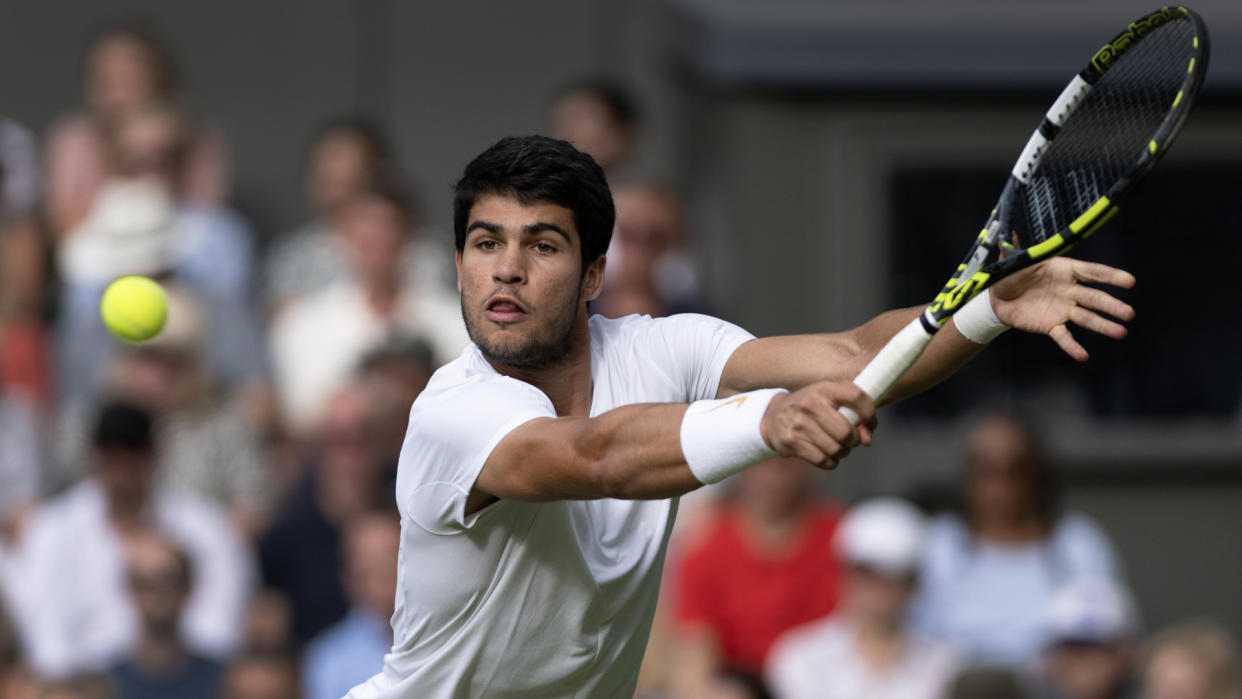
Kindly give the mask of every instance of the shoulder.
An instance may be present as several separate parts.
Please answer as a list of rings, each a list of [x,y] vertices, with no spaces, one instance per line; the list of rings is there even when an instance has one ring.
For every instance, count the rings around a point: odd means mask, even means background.
[[[663,317],[655,318],[651,316],[634,314],[617,318],[607,318],[598,314],[591,316],[589,321],[593,336],[612,341],[621,340],[665,340],[682,336],[690,336],[727,331],[738,331],[745,333],[736,325],[712,316],[692,313],[684,313]]]
[[[1113,546],[1104,529],[1090,517],[1082,513],[1070,511],[1063,514],[1058,518],[1053,530],[1052,543],[1058,552],[1069,557],[1072,562],[1087,564],[1098,562],[1112,568]]]
[[[941,514],[930,519],[925,530],[922,569],[924,584],[939,580],[947,576],[952,577],[958,569],[957,564],[968,551],[970,544],[970,533],[964,521],[957,514]]]
[[[304,662],[309,666],[320,666],[332,660],[340,655],[342,651],[350,648],[351,642],[350,624],[351,616],[347,615],[345,618],[330,626],[313,638],[306,647]]]
[[[684,551],[687,565],[718,563],[723,560],[728,552],[733,551],[740,545],[739,517],[735,509],[726,502],[713,506],[713,511],[708,514],[699,534]]]
[[[81,112],[63,114],[55,120],[48,132],[49,148],[63,147],[67,145],[78,145],[84,142],[94,144],[97,140],[97,135],[88,118]]]
[[[963,545],[969,539],[969,532],[964,521],[957,514],[945,513],[932,517],[927,523],[925,534],[925,548],[957,548]]]
[[[473,343],[457,357],[437,370],[411,408],[409,431],[434,440],[445,435],[445,429],[453,433],[466,432],[478,434],[481,439],[490,436],[480,433],[486,430],[474,429],[502,419],[507,412],[516,416],[534,409],[545,412],[549,416],[555,416],[555,411],[550,401],[544,393],[530,384],[496,373],[486,361]]]
[[[351,311],[356,307],[355,299],[348,284],[338,282],[304,295],[292,301],[271,319],[272,335],[308,327],[316,330],[333,328],[334,324],[328,319],[349,316]]]
[[[162,525],[167,527],[172,533],[184,539],[183,543],[190,545],[205,544],[236,543],[232,525],[224,511],[215,503],[189,493],[160,492],[155,499],[155,513]]]

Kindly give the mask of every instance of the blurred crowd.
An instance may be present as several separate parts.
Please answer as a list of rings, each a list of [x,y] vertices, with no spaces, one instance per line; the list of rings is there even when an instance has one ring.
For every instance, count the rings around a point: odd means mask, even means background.
[[[466,347],[449,244],[425,227],[387,134],[364,115],[325,115],[304,156],[307,220],[262,235],[231,205],[230,145],[208,116],[190,113],[180,98],[181,77],[160,38],[138,25],[101,31],[87,53],[81,100],[39,138],[0,112],[0,697],[127,697],[335,698],[379,670],[390,644],[400,526],[392,493],[409,408],[436,368]],[[812,470],[794,460],[774,460],[684,501],[666,567],[666,585],[640,681],[640,696],[703,699],[730,697],[959,697],[1239,699],[1238,651],[1226,630],[1201,620],[1153,632],[1145,628],[1108,535],[1087,516],[1061,507],[1053,474],[1027,426],[1008,416],[991,416],[973,427],[958,504],[933,513],[892,497],[848,505],[818,495]],[[546,129],[594,156],[610,178],[618,211],[605,291],[591,311],[611,316],[703,311],[684,208],[676,189],[635,177],[631,154],[640,135],[640,111],[627,92],[606,80],[585,80],[548,96]],[[157,278],[168,294],[168,323],[156,340],[128,346],[110,337],[98,316],[99,295],[111,280],[129,273]]]

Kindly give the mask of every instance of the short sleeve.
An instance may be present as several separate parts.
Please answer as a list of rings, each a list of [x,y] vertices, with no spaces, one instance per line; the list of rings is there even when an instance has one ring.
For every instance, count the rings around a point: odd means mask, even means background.
[[[536,418],[556,417],[555,409],[545,394],[526,383],[498,375],[481,375],[442,391],[426,391],[413,405],[409,430],[400,455],[398,495],[412,520],[430,533],[447,535],[469,528],[476,517],[464,515],[466,500],[487,458],[502,438],[517,427]]]
[[[1100,577],[1117,580],[1124,579],[1123,570],[1109,537],[1097,523],[1085,515],[1071,511],[1060,519],[1054,532],[1054,546],[1071,576],[1077,578]]]
[[[715,398],[724,368],[732,354],[743,344],[754,339],[754,335],[731,323],[710,316],[698,314],[680,314],[650,321],[648,340],[649,346],[667,351],[680,381],[685,385],[687,402]]]

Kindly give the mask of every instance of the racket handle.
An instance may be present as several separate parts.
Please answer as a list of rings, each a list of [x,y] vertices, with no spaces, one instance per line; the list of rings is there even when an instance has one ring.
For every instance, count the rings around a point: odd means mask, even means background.
[[[920,319],[916,317],[889,341],[855,379],[855,383],[874,401],[879,402],[915,362],[933,337],[924,327]],[[861,422],[858,414],[849,406],[841,406],[838,411],[855,426]]]

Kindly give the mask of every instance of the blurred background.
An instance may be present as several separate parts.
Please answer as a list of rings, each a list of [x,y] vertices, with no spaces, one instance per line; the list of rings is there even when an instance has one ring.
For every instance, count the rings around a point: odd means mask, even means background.
[[[545,133],[569,139],[605,166],[619,209],[601,314],[711,312],[759,335],[844,330],[890,307],[925,303],[988,212],[1021,145],[1059,89],[1103,41],[1152,7],[1126,0],[1039,3],[681,0],[542,0],[522,3],[276,2],[45,1],[0,3],[0,622],[0,692],[64,691],[63,696],[159,696],[193,686],[205,696],[332,696],[379,669],[396,568],[392,476],[409,406],[434,369],[465,346],[452,274],[451,185],[469,159],[503,135]],[[760,696],[757,677],[779,696],[797,696],[797,650],[774,671],[767,653],[790,626],[863,607],[876,612],[875,571],[910,584],[910,626],[959,650],[927,686],[998,697],[1010,674],[1056,696],[1104,696],[1059,679],[1063,650],[1123,648],[1127,692],[1144,685],[1167,641],[1225,688],[1238,667],[1229,637],[1242,633],[1242,465],[1240,301],[1234,265],[1242,249],[1242,5],[1224,0],[1196,4],[1212,33],[1212,60],[1201,98],[1176,147],[1103,233],[1075,253],[1134,271],[1140,284],[1123,295],[1139,313],[1123,343],[1080,336],[1093,358],[1077,366],[1044,338],[1007,334],[951,382],[884,412],[876,444],[828,476],[772,472],[686,499],[651,648],[673,649],[644,668],[645,696]],[[159,339],[135,348],[111,339],[98,320],[98,296],[109,280],[126,273],[153,275],[169,289],[171,321]],[[874,496],[900,496],[919,505],[919,560],[844,544],[840,518]],[[730,617],[731,595],[798,601],[760,621]],[[726,591],[706,561],[735,557],[753,584]],[[1073,630],[1082,606],[1116,611],[1095,636]],[[946,678],[974,666],[1005,670],[952,688]],[[1105,592],[1060,589],[1087,574],[1114,582]],[[891,534],[912,519],[890,513],[875,526]]]

